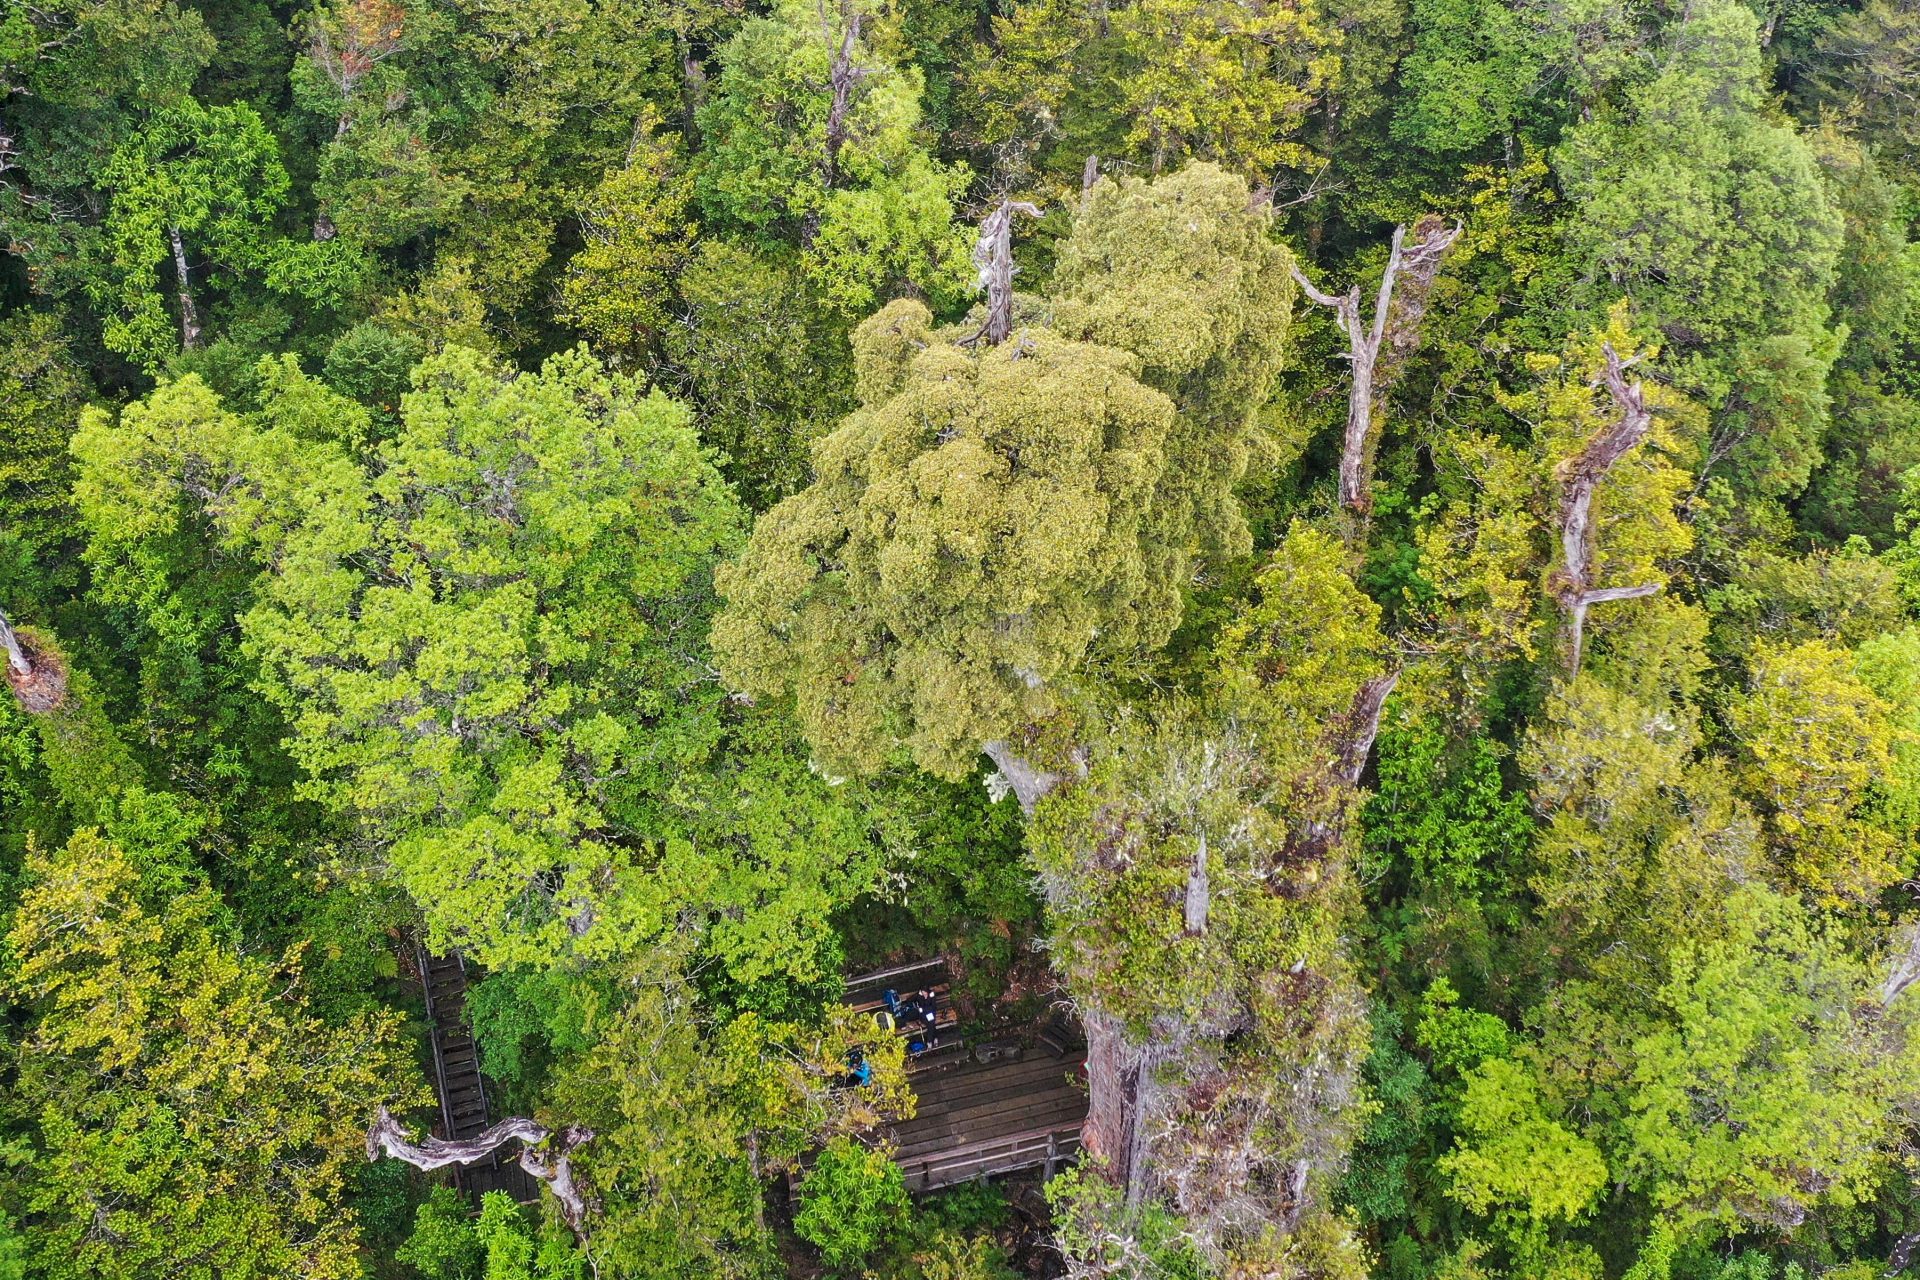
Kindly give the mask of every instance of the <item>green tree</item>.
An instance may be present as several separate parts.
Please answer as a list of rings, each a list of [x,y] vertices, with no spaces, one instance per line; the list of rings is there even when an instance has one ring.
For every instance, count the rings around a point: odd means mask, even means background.
[[[1694,8],[1669,30],[1658,72],[1629,91],[1623,107],[1571,129],[1554,162],[1573,208],[1567,227],[1569,246],[1602,292],[1627,291],[1641,316],[1666,336],[1667,362],[1683,387],[1699,393],[1715,411],[1713,450],[1740,493],[1761,499],[1794,495],[1804,486],[1817,459],[1827,404],[1823,383],[1837,349],[1827,307],[1843,230],[1812,149],[1793,129],[1766,116],[1757,19],[1742,5],[1718,2]]]
[[[188,99],[155,114],[139,133],[116,151],[101,177],[112,198],[103,229],[105,268],[88,290],[104,314],[106,345],[154,370],[175,352],[199,347],[205,335],[205,279],[262,280],[277,291],[322,304],[337,302],[350,287],[358,265],[344,247],[322,242],[300,244],[280,239],[271,222],[289,197],[289,182],[271,131],[255,111],[244,104],[206,106]],[[171,315],[159,283],[165,279],[172,295]]]
[[[586,332],[599,350],[630,361],[650,349],[670,322],[668,284],[692,244],[693,228],[687,215],[692,189],[669,147],[639,132],[623,168],[610,171],[579,209],[586,243],[569,263],[561,295],[560,317]]]
[[[800,1184],[801,1206],[794,1219],[794,1232],[818,1248],[824,1261],[833,1268],[855,1266],[875,1253],[904,1222],[910,1209],[901,1171],[885,1148],[868,1147],[845,1137],[835,1139],[822,1150]]]
[[[941,301],[955,298],[964,285],[969,237],[952,219],[952,205],[966,184],[965,172],[931,159],[919,137],[923,78],[916,68],[898,66],[885,52],[896,35],[880,20],[848,3],[833,8],[806,0],[783,0],[768,17],[749,20],[719,52],[721,70],[713,96],[697,115],[705,146],[696,184],[708,222],[798,245],[808,282],[819,296],[856,315],[905,285]]]
[[[1729,925],[1725,938],[1675,947],[1670,977],[1657,994],[1661,1022],[1633,1044],[1626,1147],[1614,1164],[1677,1221],[1731,1233],[1744,1223],[1792,1227],[1818,1201],[1847,1205],[1867,1196],[1878,1174],[1885,1110],[1910,1079],[1917,1044],[1907,1033],[1912,1011],[1895,1008],[1886,1023],[1864,967],[1793,901],[1758,885],[1736,890],[1724,903]]]
[[[1055,684],[1085,659],[1120,662],[1161,647],[1181,619],[1185,584],[1208,546],[1246,538],[1229,487],[1243,465],[1251,396],[1265,395],[1285,314],[1253,314],[1286,261],[1263,236],[1266,214],[1227,194],[1245,184],[1205,168],[1091,201],[1075,226],[1055,328],[1025,327],[1000,346],[961,346],[966,330],[935,331],[925,306],[902,300],[864,322],[854,337],[861,404],[816,450],[814,483],[766,513],[740,559],[716,578],[728,605],[715,624],[714,647],[727,678],[759,694],[792,690],[809,742],[836,767],[871,770],[902,746],[921,767],[953,779],[970,771],[984,745],[1024,738],[1063,709]],[[1107,306],[1122,283],[1172,278],[1177,244],[1207,244],[1208,271],[1151,296],[1135,293],[1147,314]],[[1176,217],[1193,217],[1203,230],[1175,240]],[[1199,333],[1179,322],[1208,316]]]
[[[53,1277],[122,1277],[211,1273],[358,1276],[355,1217],[342,1201],[346,1170],[363,1157],[365,1121],[380,1104],[415,1103],[423,1094],[392,1015],[363,1016],[340,1026],[323,1024],[303,1007],[297,952],[276,959],[249,955],[236,946],[219,902],[203,889],[152,899],[127,854],[94,832],[80,832],[59,852],[35,855],[8,940],[18,960],[8,985],[31,1017],[17,1059],[16,1097],[31,1121],[32,1160],[14,1178],[13,1198],[40,1273]]]
[[[1870,896],[1902,874],[1901,835],[1866,820],[1872,787],[1891,776],[1896,729],[1892,708],[1858,677],[1851,652],[1817,639],[1788,647],[1761,641],[1751,655],[1751,690],[1727,709],[1730,726],[1741,748],[1740,782],[1766,818],[1790,884],[1828,903]]]

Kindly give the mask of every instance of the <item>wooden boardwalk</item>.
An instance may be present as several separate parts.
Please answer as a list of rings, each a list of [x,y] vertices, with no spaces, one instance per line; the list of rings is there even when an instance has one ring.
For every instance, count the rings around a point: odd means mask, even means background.
[[[914,1072],[913,1081],[919,1107],[914,1118],[892,1126],[896,1155],[910,1191],[928,1191],[982,1177],[1040,1167],[1049,1177],[1059,1164],[1076,1153],[1088,1103],[1081,1070],[1085,1051],[1059,1055],[1037,1047],[1018,1060],[989,1063],[966,1062]]]
[[[451,1141],[476,1137],[493,1122],[475,1043],[463,1017],[467,978],[465,964],[457,953],[431,957],[418,945],[414,951],[422,979],[435,1068],[435,1084],[442,1118],[435,1132]],[[476,1197],[490,1190],[503,1190],[522,1203],[538,1200],[538,1189],[516,1160],[502,1158],[498,1151],[487,1161],[453,1170],[457,1186]]]

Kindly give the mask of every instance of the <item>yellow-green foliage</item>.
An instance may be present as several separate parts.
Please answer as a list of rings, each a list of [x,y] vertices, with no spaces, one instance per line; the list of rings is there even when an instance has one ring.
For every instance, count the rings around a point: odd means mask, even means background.
[[[331,1025],[308,1013],[301,993],[297,950],[275,961],[247,954],[232,942],[220,900],[202,888],[156,900],[126,853],[94,832],[82,831],[60,851],[32,855],[27,888],[6,941],[20,960],[7,985],[31,1020],[19,1044],[15,1098],[31,1121],[31,1162],[8,1209],[26,1215],[39,1274],[58,1280],[122,1280],[177,1272],[182,1259],[193,1258],[211,1274],[297,1274],[322,1280],[359,1277],[358,1226],[341,1193],[348,1169],[364,1160],[364,1125],[378,1105],[415,1105],[425,1093],[394,1014],[359,1015]]]
[[[1598,588],[1665,582],[1669,565],[1692,548],[1693,535],[1681,518],[1683,499],[1693,485],[1692,466],[1697,458],[1705,425],[1700,410],[1683,396],[1651,380],[1643,380],[1646,403],[1654,416],[1646,438],[1612,466],[1595,489],[1592,506],[1593,556],[1588,586]],[[1628,326],[1627,308],[1615,307],[1605,327],[1571,337],[1561,356],[1529,361],[1541,381],[1526,393],[1503,400],[1506,408],[1534,426],[1535,448],[1549,477],[1617,419],[1620,411],[1598,381],[1606,366],[1602,345],[1609,342],[1624,360],[1651,360],[1658,351],[1642,350]],[[1550,482],[1541,496],[1549,519],[1557,509],[1558,485]]]
[[[928,770],[955,777],[970,771],[982,742],[1009,735],[1052,709],[1050,684],[1092,652],[1121,653],[1162,643],[1179,618],[1177,551],[1160,538],[1150,502],[1174,411],[1170,401],[1134,378],[1137,362],[1125,352],[1024,329],[1001,347],[969,351],[935,339],[913,352],[890,398],[855,411],[815,451],[815,483],[763,516],[741,561],[720,570],[715,581],[729,603],[714,625],[713,644],[728,679],[764,695],[793,689],[802,723],[820,755],[840,768],[876,767],[897,742]],[[867,323],[856,338],[865,383],[882,387],[870,342],[906,354],[893,328],[926,324],[924,308],[905,302]]]
[[[1505,1057],[1490,1057],[1467,1073],[1457,1121],[1458,1138],[1454,1149],[1438,1161],[1438,1169],[1451,1180],[1449,1195],[1476,1213],[1493,1215],[1508,1230],[1517,1234],[1538,1231],[1550,1223],[1578,1218],[1606,1186],[1607,1168],[1598,1148],[1544,1111],[1535,1079],[1526,1065]]]
[[[1289,294],[1285,252],[1267,238],[1267,214],[1249,209],[1245,182],[1206,165],[1157,181],[1098,185],[1064,249],[1050,328],[1024,327],[999,347],[960,348],[917,301],[896,302],[863,324],[854,337],[861,406],[815,449],[815,482],[761,518],[745,555],[716,578],[728,603],[712,633],[721,667],[731,681],[764,696],[792,690],[809,740],[836,769],[872,769],[903,746],[921,766],[950,777],[968,772],[982,743],[1023,734],[1060,707],[1054,683],[1085,660],[1123,659],[1161,646],[1181,618],[1184,590],[1203,550],[1244,550],[1248,539],[1231,490],[1244,471],[1252,419],[1276,374]]]
[[[1889,782],[1894,771],[1894,745],[1901,736],[1892,707],[1859,677],[1852,652],[1822,639],[1783,647],[1761,640],[1752,652],[1750,690],[1728,709],[1728,721],[1742,748],[1739,782],[1763,812],[1789,884],[1827,902],[1868,896],[1898,877],[1904,858],[1896,834],[1866,819],[1873,787]]]
[[[1250,550],[1248,532],[1232,492],[1247,472],[1252,422],[1267,400],[1280,370],[1295,296],[1289,253],[1271,237],[1271,216],[1264,206],[1251,205],[1247,181],[1212,164],[1196,164],[1150,183],[1133,177],[1100,181],[1082,199],[1070,237],[1062,247],[1048,296],[1052,322],[1062,333],[1130,351],[1143,361],[1143,380],[1173,397],[1179,413],[1156,503],[1192,508],[1197,532],[1208,554],[1241,555]]]

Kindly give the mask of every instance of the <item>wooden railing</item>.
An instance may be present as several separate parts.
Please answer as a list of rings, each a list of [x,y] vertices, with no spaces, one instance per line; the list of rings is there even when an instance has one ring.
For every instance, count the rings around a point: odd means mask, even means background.
[[[902,1170],[909,1187],[919,1191],[931,1190],[971,1180],[1036,1167],[1043,1168],[1045,1177],[1051,1177],[1060,1164],[1078,1153],[1082,1126],[1076,1123],[1068,1126],[1040,1128],[917,1157],[903,1163]]]

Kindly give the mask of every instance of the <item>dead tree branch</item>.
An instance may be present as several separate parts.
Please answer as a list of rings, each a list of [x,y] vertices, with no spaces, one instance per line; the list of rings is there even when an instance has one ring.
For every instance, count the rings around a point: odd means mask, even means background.
[[[1920,922],[1909,928],[1906,952],[1896,960],[1880,991],[1881,1006],[1888,1006],[1906,990],[1920,980]]]
[[[1042,215],[1040,209],[1030,202],[1003,200],[985,220],[971,258],[978,272],[978,287],[986,294],[987,308],[985,322],[973,341],[984,340],[989,346],[998,346],[1010,335],[1013,315],[1013,277],[1016,273],[1011,254],[1011,230],[1013,214],[1020,213],[1036,218]]]
[[[546,1183],[561,1208],[562,1218],[583,1245],[586,1238],[584,1223],[590,1205],[571,1168],[571,1152],[595,1136],[592,1130],[572,1125],[558,1133],[529,1118],[510,1118],[497,1123],[470,1140],[452,1141],[430,1136],[417,1145],[409,1141],[399,1123],[383,1105],[367,1136],[367,1159],[376,1161],[383,1153],[425,1171],[473,1163],[488,1158],[500,1147],[517,1139],[522,1145],[518,1163],[528,1174]]]
[[[824,177],[826,186],[830,191],[838,186],[839,176],[838,158],[848,136],[848,120],[853,104],[853,94],[856,87],[872,74],[871,70],[857,65],[855,55],[865,15],[856,12],[846,15],[840,42],[832,62],[829,75],[831,102],[826,124]]]
[[[1644,385],[1637,379],[1629,383],[1624,373],[1628,366],[1609,343],[1604,348],[1607,365],[1602,378],[1617,413],[1614,421],[1560,467],[1561,497],[1559,518],[1563,563],[1557,596],[1569,615],[1571,634],[1569,675],[1577,674],[1581,659],[1587,610],[1592,604],[1650,596],[1662,589],[1659,583],[1596,589],[1592,584],[1595,539],[1591,511],[1594,491],[1616,463],[1646,438],[1653,418],[1645,402]]]
[[[1361,316],[1361,292],[1357,283],[1343,296],[1332,296],[1315,287],[1296,264],[1289,267],[1295,280],[1314,303],[1331,311],[1348,342],[1351,377],[1348,412],[1339,471],[1339,498],[1343,506],[1360,513],[1369,512],[1374,401],[1387,387],[1416,343],[1431,286],[1443,258],[1464,229],[1459,222],[1448,228],[1440,218],[1430,215],[1415,224],[1413,245],[1407,246],[1407,227],[1397,227],[1393,233],[1389,259],[1378,286],[1370,321]],[[1387,348],[1385,364],[1381,361],[1383,345]]]
[[[28,679],[33,675],[33,667],[22,647],[17,636],[4,612],[0,612],[0,647],[5,648],[11,673],[18,679]]]
[[[1037,767],[1015,752],[1005,740],[994,740],[983,745],[982,751],[991,759],[1007,788],[1017,799],[1025,815],[1031,817],[1039,801],[1068,778],[1066,774]]]
[[[7,654],[6,679],[21,708],[29,713],[42,714],[53,711],[64,702],[67,690],[67,677],[64,665],[57,656],[22,641],[4,613],[0,611],[0,646]]]

